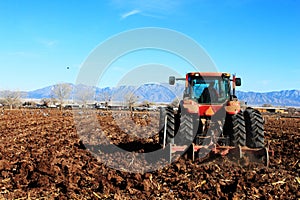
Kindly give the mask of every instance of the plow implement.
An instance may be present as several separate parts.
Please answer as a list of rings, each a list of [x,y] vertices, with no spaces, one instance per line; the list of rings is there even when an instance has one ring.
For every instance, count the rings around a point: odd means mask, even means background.
[[[177,154],[182,154],[185,152],[186,156],[194,161],[197,158],[203,161],[212,157],[219,156],[223,156],[221,157],[227,156],[233,159],[238,160],[242,159],[243,157],[247,157],[252,162],[256,162],[261,163],[268,167],[270,162],[269,156],[274,156],[274,151],[269,149],[269,147],[259,148],[253,148],[237,146],[238,147],[228,146],[220,146],[216,145],[204,146],[192,144],[190,147],[184,146],[179,146],[171,144],[165,146],[165,151],[168,152],[168,160],[170,163],[173,161]]]

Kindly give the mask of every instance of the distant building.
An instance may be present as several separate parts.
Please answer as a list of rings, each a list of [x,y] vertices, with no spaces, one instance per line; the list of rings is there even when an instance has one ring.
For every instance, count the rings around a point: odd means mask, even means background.
[[[287,109],[289,108],[279,107],[252,107],[254,108],[261,112],[262,113],[279,113],[284,114],[288,113]]]

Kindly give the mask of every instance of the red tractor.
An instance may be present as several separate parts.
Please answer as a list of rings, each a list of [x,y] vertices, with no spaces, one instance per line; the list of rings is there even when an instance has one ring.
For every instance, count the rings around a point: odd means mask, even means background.
[[[170,155],[175,152],[182,151],[186,151],[192,148],[192,157],[198,154],[200,158],[201,149],[207,149],[214,153],[218,154],[225,155],[231,152],[238,152],[241,158],[245,152],[255,152],[262,157],[268,166],[269,160],[268,148],[265,148],[264,139],[264,121],[262,116],[259,111],[249,107],[242,109],[240,103],[235,94],[235,87],[241,85],[241,79],[227,73],[207,72],[194,72],[192,73],[187,73],[185,78],[180,78],[170,77],[169,80],[170,85],[174,85],[176,80],[181,80],[185,81],[185,86],[183,98],[176,106],[170,106],[160,109],[160,127],[161,129],[159,137],[160,143],[163,147],[170,147]]]

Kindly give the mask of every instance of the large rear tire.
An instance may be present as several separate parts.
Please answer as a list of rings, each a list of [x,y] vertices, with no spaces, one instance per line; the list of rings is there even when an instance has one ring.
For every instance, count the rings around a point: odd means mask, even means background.
[[[174,113],[173,108],[169,107],[165,108],[164,107],[160,108],[160,127],[159,138],[159,142],[162,146],[164,142],[163,140],[164,138],[165,120],[165,116],[167,116],[166,131],[165,145],[166,144],[174,144],[174,140],[176,128],[175,116]]]
[[[242,112],[240,112],[234,115],[227,115],[226,118],[224,126],[224,131],[225,135],[229,136],[230,144],[230,146],[245,146],[246,142],[246,133],[244,117]]]
[[[252,108],[247,108],[244,112],[245,123],[246,127],[246,145],[251,148],[263,148],[264,146],[264,121],[262,116],[260,112],[259,111]]]

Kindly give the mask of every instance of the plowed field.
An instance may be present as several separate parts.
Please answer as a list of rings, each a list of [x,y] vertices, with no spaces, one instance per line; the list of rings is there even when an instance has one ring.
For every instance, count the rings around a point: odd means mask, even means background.
[[[300,118],[281,118],[277,116],[266,116],[266,140],[274,152],[274,156],[270,158],[271,165],[267,168],[262,164],[249,162],[247,159],[237,162],[230,160],[226,157],[220,157],[202,162],[182,158],[171,164],[153,172],[143,173],[130,173],[112,169],[100,162],[87,150],[80,140],[91,140],[97,146],[97,140],[90,137],[80,139],[77,133],[72,111],[42,110],[5,110],[0,112],[0,199],[130,199],[296,199],[300,197]],[[133,116],[128,113],[119,113],[119,116],[123,116],[122,120],[118,120],[109,113],[97,111],[97,117],[102,129],[111,142],[120,146],[125,150],[140,152],[149,152],[158,148],[158,138],[156,134],[158,127],[158,114],[153,112],[149,114],[137,114]],[[130,161],[125,158],[114,162],[127,162],[130,166]],[[141,128],[132,128],[131,123],[137,124]],[[144,167],[144,161],[140,161],[140,167]]]

